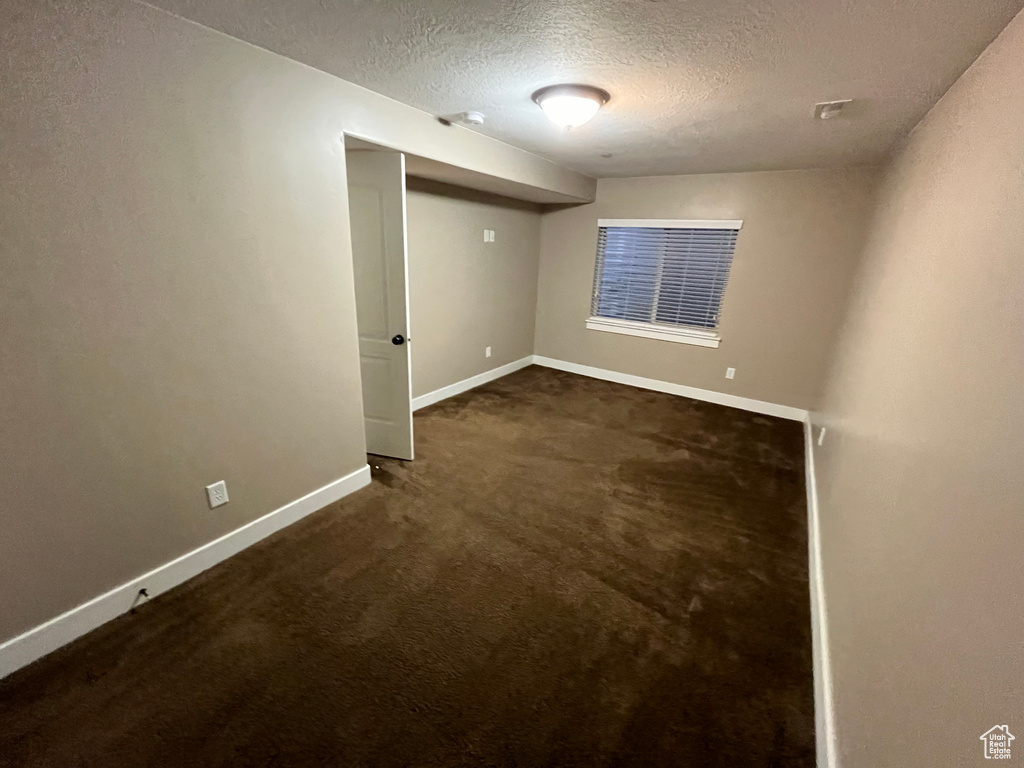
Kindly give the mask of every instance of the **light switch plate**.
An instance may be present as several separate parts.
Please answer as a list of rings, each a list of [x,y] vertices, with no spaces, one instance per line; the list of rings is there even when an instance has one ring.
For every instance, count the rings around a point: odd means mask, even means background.
[[[735,375],[736,368],[728,367],[725,375],[726,379],[734,379]]]
[[[219,481],[206,487],[210,508],[212,509],[228,503],[229,500],[225,481]]]
[[[490,346],[486,346],[488,347],[485,347],[485,356],[486,358],[490,358],[492,354],[492,349]]]

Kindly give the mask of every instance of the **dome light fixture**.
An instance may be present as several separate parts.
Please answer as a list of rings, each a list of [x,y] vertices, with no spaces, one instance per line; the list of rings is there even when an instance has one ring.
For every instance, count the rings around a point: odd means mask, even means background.
[[[562,128],[569,129],[582,125],[594,117],[600,108],[609,101],[610,96],[607,91],[593,86],[577,84],[562,84],[544,87],[533,93],[532,98],[552,122]]]

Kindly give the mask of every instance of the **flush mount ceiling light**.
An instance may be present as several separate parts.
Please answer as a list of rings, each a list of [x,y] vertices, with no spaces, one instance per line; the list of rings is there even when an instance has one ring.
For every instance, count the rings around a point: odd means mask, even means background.
[[[541,88],[533,94],[532,98],[552,122],[561,127],[569,129],[580,126],[589,121],[610,98],[608,92],[594,86],[574,84],[562,84]]]

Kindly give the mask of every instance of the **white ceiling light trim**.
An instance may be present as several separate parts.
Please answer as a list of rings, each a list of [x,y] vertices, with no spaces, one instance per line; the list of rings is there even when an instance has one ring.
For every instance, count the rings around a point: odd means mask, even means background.
[[[609,101],[610,95],[602,89],[592,86],[575,84],[551,85],[533,93],[533,99],[553,123],[563,128],[570,129],[584,124],[594,117],[600,108]]]

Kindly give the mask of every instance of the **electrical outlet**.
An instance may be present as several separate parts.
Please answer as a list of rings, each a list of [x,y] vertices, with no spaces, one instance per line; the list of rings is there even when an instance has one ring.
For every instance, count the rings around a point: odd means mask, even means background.
[[[826,428],[822,427],[819,433],[817,444],[820,448],[823,444],[826,432]]]
[[[229,500],[225,481],[220,481],[206,487],[210,508],[212,509],[228,503]]]
[[[494,229],[489,231],[490,235],[490,242],[495,242],[495,233]]]
[[[731,380],[735,378],[735,368],[729,367],[726,371],[725,378]]]
[[[486,358],[490,358],[492,354],[492,349],[490,346],[486,346],[488,347],[485,347],[485,356]]]

